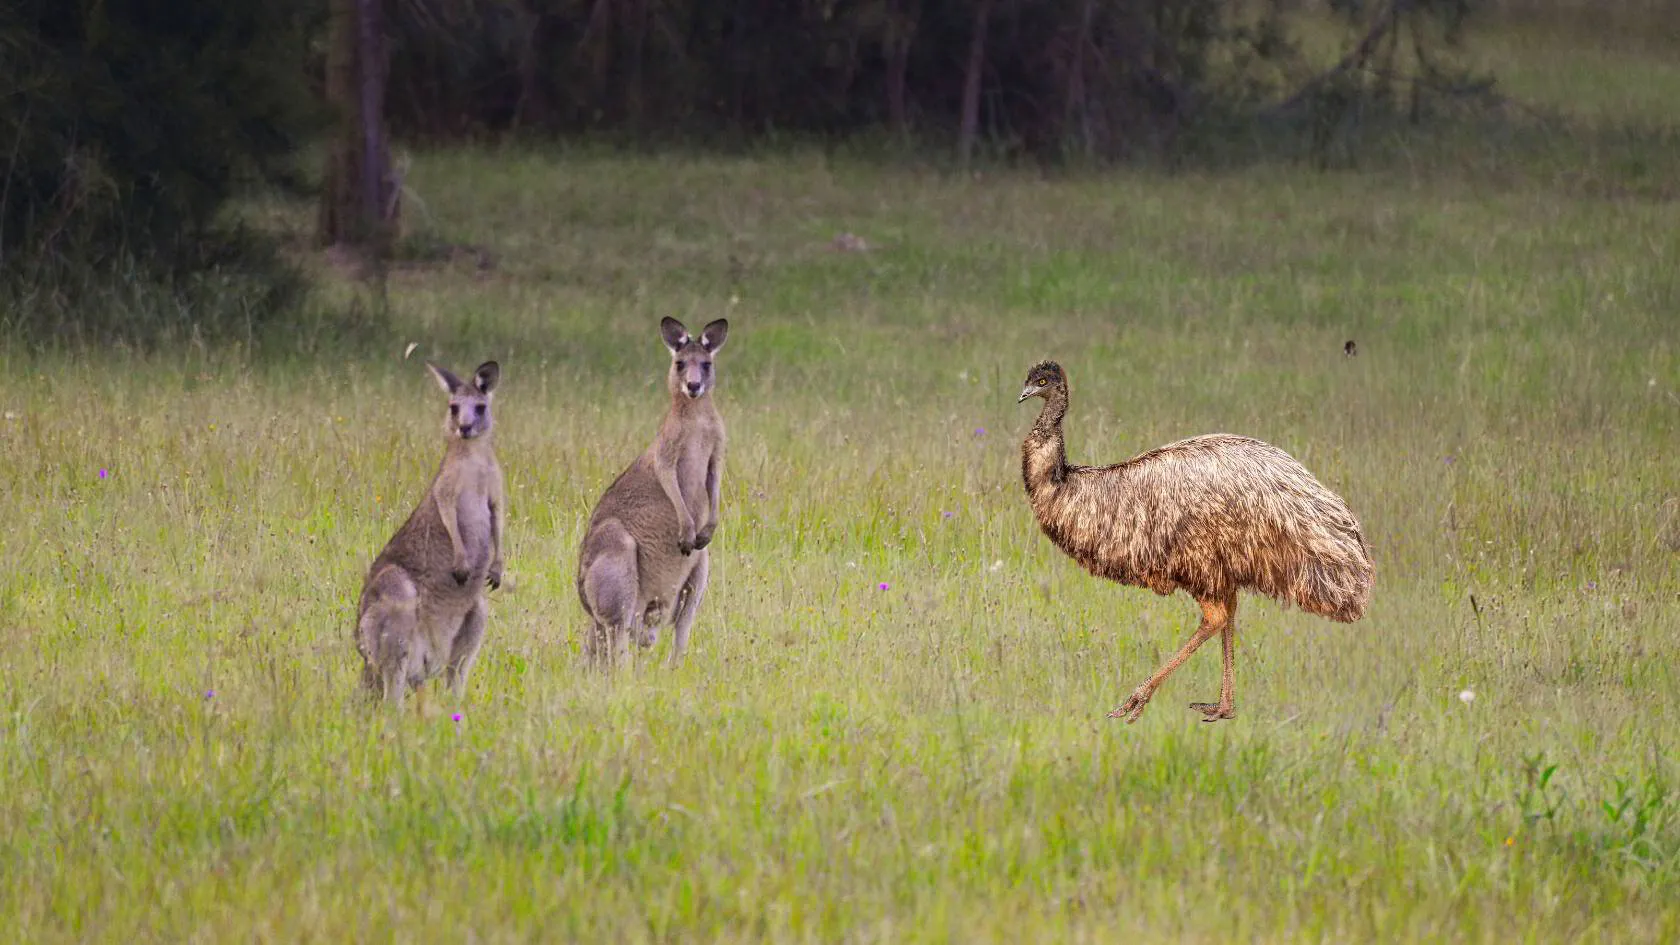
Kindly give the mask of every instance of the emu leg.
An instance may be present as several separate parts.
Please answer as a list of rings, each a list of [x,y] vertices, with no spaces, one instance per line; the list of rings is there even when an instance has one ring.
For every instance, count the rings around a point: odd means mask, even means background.
[[[1218,704],[1200,703],[1193,703],[1189,706],[1203,713],[1205,722],[1211,722],[1235,717],[1234,704],[1234,615],[1236,607],[1234,597],[1230,602],[1221,631],[1223,658],[1222,680],[1219,700]]]
[[[1199,600],[1203,613],[1199,626],[1182,648],[1147,680],[1136,689],[1120,707],[1108,714],[1112,718],[1125,718],[1128,724],[1136,721],[1157,689],[1172,672],[1178,668],[1200,646],[1219,632],[1228,617],[1231,608],[1226,600],[1216,599]]]

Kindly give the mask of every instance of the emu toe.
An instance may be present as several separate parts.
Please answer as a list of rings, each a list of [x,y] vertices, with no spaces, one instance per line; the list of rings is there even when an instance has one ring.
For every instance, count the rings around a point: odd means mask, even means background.
[[[1212,722],[1224,719],[1233,719],[1235,715],[1234,707],[1213,703],[1191,703],[1189,707],[1203,713],[1204,717],[1202,721],[1207,722]]]
[[[1145,709],[1151,696],[1152,695],[1142,687],[1134,691],[1122,705],[1109,713],[1108,718],[1124,718],[1128,724],[1135,722]]]

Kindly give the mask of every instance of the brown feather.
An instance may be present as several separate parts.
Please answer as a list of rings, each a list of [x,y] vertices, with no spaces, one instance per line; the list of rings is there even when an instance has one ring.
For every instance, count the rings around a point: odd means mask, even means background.
[[[1370,600],[1374,569],[1357,520],[1346,504],[1283,450],[1256,439],[1221,433],[1171,443],[1115,465],[1096,467],[1067,464],[1062,428],[1068,398],[1066,380],[1059,367],[1048,361],[1032,369],[1025,398],[1041,380],[1045,406],[1022,446],[1023,481],[1040,527],[1054,543],[1094,575],[1168,594],[1181,587],[1199,600],[1224,599],[1244,588],[1343,623],[1362,618]]]

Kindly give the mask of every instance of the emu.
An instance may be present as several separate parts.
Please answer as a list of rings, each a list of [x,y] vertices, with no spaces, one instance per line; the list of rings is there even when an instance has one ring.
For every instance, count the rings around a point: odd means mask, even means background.
[[[1350,623],[1363,617],[1370,598],[1374,569],[1357,520],[1346,504],[1283,450],[1256,439],[1226,434],[1204,435],[1172,443],[1114,465],[1095,467],[1067,463],[1062,425],[1069,401],[1066,373],[1056,362],[1044,361],[1030,369],[1018,402],[1041,396],[1045,404],[1022,446],[1022,475],[1034,514],[1047,537],[1092,574],[1166,596],[1182,588],[1200,604],[1201,622],[1184,646],[1108,716],[1135,722],[1163,681],[1213,635],[1222,636],[1223,670],[1219,702],[1190,704],[1209,721],[1234,718],[1233,650],[1238,590],[1250,590],[1336,621]]]

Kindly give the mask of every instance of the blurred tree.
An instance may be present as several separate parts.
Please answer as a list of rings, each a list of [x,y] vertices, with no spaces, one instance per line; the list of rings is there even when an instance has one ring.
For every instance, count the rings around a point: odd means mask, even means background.
[[[230,4],[220,0],[67,3],[62,0],[6,0],[0,11],[0,269],[34,275],[55,264],[103,264],[120,257],[169,266],[209,264],[204,242],[226,200],[243,185],[298,185],[293,159],[312,126],[315,105],[303,72],[310,24],[307,4]]]
[[[326,98],[336,120],[329,147],[319,214],[319,240],[326,245],[354,248],[376,262],[389,257],[399,219],[401,184],[393,175],[385,115],[387,67],[384,0],[330,0],[325,84]]]
[[[1320,30],[1341,16],[1355,46],[1372,23],[1402,21],[1421,65],[1438,63],[1433,50],[1454,41],[1456,25],[1479,0],[817,0],[395,0],[390,7],[390,119],[400,133],[458,138],[512,130],[553,134],[608,130],[644,137],[741,136],[788,132],[841,135],[878,130],[956,144],[959,157],[988,146],[995,151],[1118,158],[1174,148],[1187,131],[1238,127],[1243,119],[1267,119],[1312,68],[1293,40],[1304,17]],[[1377,100],[1400,85],[1414,96],[1459,85],[1418,79],[1389,54],[1359,58],[1359,96]],[[1299,100],[1317,99],[1322,82]]]

